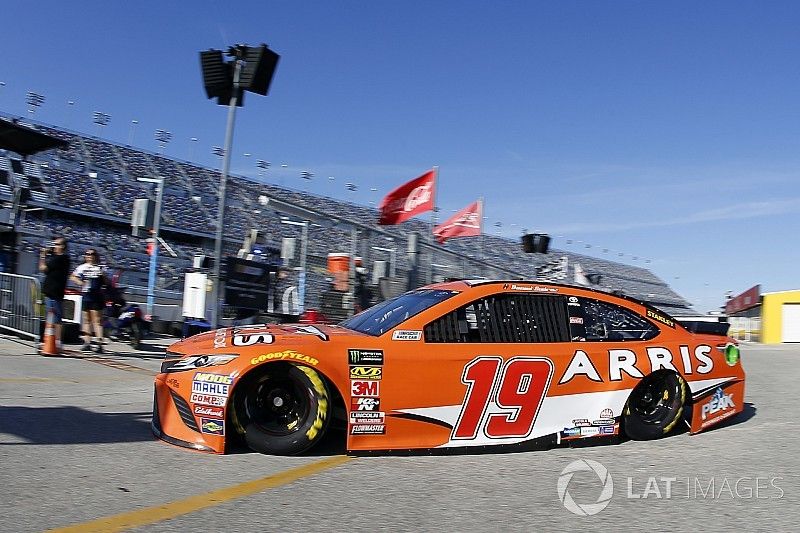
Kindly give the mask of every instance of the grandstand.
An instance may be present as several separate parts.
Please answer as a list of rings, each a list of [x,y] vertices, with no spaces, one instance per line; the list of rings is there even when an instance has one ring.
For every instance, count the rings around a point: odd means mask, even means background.
[[[192,266],[192,258],[199,254],[212,255],[218,195],[219,171],[24,118],[5,116],[69,143],[66,148],[46,151],[23,161],[12,153],[0,151],[0,200],[11,201],[15,191],[26,188],[31,192],[18,223],[20,268],[33,267],[33,259],[42,242],[57,232],[69,238],[74,264],[85,247],[98,246],[109,267],[123,270],[122,282],[132,287],[145,286],[149,264],[145,240],[130,236],[130,222],[134,198],[154,198],[154,189],[136,178],[160,176],[165,179],[161,234],[177,256],[161,255],[157,277],[157,294],[179,298],[184,273]],[[394,259],[397,276],[405,278],[413,263],[406,252],[408,237],[413,231],[425,236],[431,232],[428,224],[415,219],[396,226],[378,226],[376,209],[259,182],[240,176],[230,176],[224,218],[223,255],[235,254],[251,228],[259,229],[274,256],[285,237],[300,238],[299,227],[281,223],[281,214],[257,201],[262,194],[316,213],[319,219],[331,219],[329,224],[312,224],[309,229],[306,307],[318,307],[321,293],[330,287],[325,263],[329,252],[349,252],[352,245],[351,227],[358,228],[357,251],[368,268],[376,261]],[[682,297],[647,269],[554,249],[547,254],[525,254],[518,241],[490,235],[449,240],[444,246],[430,245],[425,237],[417,259],[423,283],[451,277],[466,277],[546,279],[572,284],[586,272],[599,289],[616,290],[648,302],[674,315],[697,314]]]

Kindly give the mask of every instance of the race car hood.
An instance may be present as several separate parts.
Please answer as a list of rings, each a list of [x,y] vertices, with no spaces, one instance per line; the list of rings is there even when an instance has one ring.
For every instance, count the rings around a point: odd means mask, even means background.
[[[177,356],[188,354],[207,353],[226,353],[248,351],[249,347],[270,345],[277,348],[286,346],[299,347],[318,345],[336,340],[343,340],[343,337],[370,337],[365,334],[334,325],[288,324],[261,324],[224,328],[196,335],[173,344],[168,348],[168,357],[172,355]]]

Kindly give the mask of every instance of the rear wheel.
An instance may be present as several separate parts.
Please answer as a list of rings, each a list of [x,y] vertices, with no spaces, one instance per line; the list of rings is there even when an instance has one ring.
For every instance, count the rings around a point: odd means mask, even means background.
[[[243,437],[249,448],[260,453],[279,455],[294,455],[307,450],[321,439],[329,425],[330,394],[324,379],[311,367],[279,363],[264,365],[263,372],[239,385],[233,399],[233,425]]]
[[[648,376],[635,387],[630,396],[622,417],[624,433],[633,440],[649,440],[661,437],[668,434],[677,427],[683,415],[687,396],[686,383],[681,377],[674,373],[665,371]]]

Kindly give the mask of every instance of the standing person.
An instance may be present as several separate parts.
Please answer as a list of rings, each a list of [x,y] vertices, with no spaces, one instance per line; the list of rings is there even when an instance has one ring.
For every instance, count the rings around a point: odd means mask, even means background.
[[[56,237],[53,241],[51,246],[41,250],[38,264],[39,271],[45,274],[42,286],[42,291],[45,297],[46,321],[46,327],[53,325],[56,339],[57,352],[60,353],[61,347],[62,331],[63,301],[68,277],[70,270],[70,259],[67,253],[67,240],[63,237]]]
[[[70,279],[81,287],[82,296],[83,326],[84,344],[81,350],[87,352],[92,351],[92,346],[96,345],[96,353],[103,353],[103,338],[102,313],[105,308],[105,297],[103,293],[103,286],[107,283],[106,274],[99,261],[99,255],[95,249],[90,248],[85,251],[84,262],[75,269]],[[91,335],[93,329],[95,337]]]

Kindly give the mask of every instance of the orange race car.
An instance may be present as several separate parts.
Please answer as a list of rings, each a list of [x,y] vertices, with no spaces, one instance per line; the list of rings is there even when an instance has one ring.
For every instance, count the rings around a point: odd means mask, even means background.
[[[638,440],[659,438],[687,422],[695,434],[744,410],[744,375],[736,342],[726,335],[726,323],[680,323],[661,311],[633,299],[579,287],[535,282],[478,280],[442,283],[415,290],[377,305],[337,325],[263,325],[226,328],[198,335],[171,345],[156,381],[152,425],[155,435],[170,443],[210,452],[224,453],[234,438],[241,438],[254,451],[272,454],[297,454],[319,442],[334,419],[346,427],[348,451],[414,450],[546,447],[572,440],[621,435]]]

